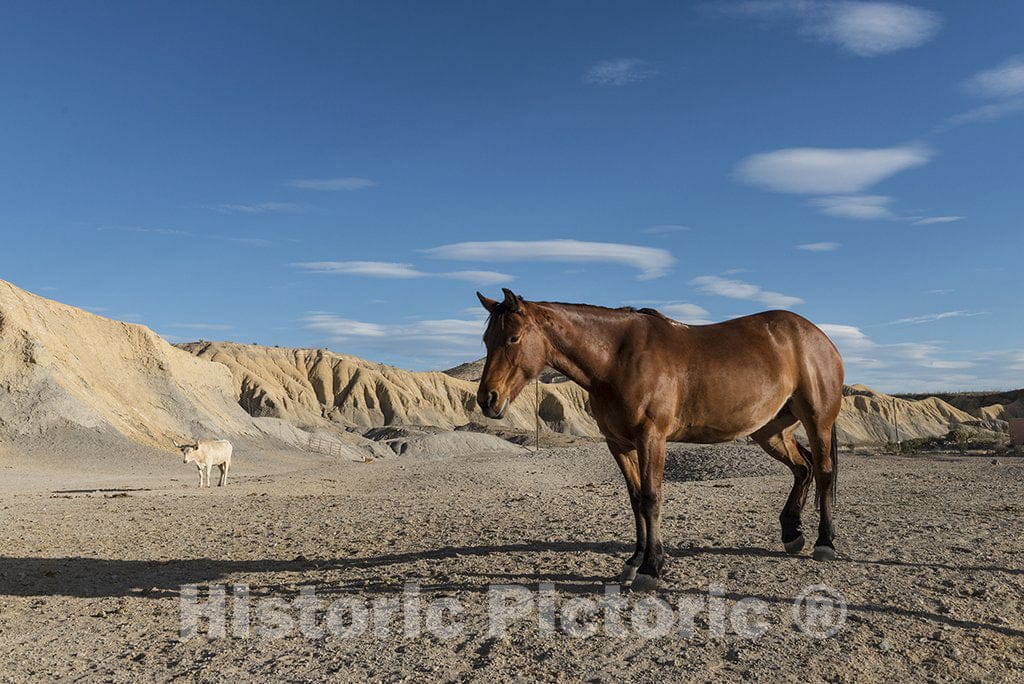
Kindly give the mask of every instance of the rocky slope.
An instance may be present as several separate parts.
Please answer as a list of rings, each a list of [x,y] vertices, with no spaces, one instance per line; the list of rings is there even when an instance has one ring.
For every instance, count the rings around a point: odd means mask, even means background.
[[[254,415],[280,418],[301,427],[318,426],[325,422],[359,428],[393,425],[432,425],[448,429],[485,420],[476,407],[476,383],[452,377],[440,372],[412,372],[321,349],[292,349],[219,342],[199,342],[178,345],[184,350],[204,359],[220,363],[229,368],[240,404]],[[596,436],[597,430],[588,412],[586,393],[574,383],[540,384],[540,414],[545,429],[577,435]],[[507,416],[500,421],[487,421],[496,427],[534,429],[536,404],[534,390],[528,387],[522,397],[511,406]]]

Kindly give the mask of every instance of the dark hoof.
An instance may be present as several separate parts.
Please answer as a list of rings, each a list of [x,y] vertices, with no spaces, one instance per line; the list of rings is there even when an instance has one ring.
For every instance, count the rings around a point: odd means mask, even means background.
[[[813,559],[819,561],[833,561],[836,557],[835,549],[829,546],[820,545],[815,547],[813,551]]]
[[[631,590],[637,592],[645,592],[657,590],[659,582],[658,578],[644,573],[637,573],[634,578],[630,586]]]
[[[787,554],[794,555],[799,554],[805,544],[805,537],[801,534],[796,538],[788,542],[784,542],[784,547]]]
[[[623,568],[618,577],[618,582],[621,584],[629,584],[633,581],[637,574],[637,567],[626,563],[628,564],[624,564]]]

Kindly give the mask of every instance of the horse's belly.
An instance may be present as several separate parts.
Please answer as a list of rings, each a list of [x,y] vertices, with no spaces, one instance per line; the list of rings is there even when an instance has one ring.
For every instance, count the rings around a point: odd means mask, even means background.
[[[748,435],[756,429],[719,428],[704,426],[686,426],[668,436],[668,441],[707,444],[712,444],[732,441]]]

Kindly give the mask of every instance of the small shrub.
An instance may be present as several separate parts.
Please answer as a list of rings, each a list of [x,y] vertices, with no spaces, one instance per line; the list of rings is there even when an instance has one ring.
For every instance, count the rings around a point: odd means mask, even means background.
[[[966,452],[971,445],[972,440],[975,435],[973,431],[963,426],[957,426],[950,430],[946,437],[947,441],[951,443],[962,453]]]

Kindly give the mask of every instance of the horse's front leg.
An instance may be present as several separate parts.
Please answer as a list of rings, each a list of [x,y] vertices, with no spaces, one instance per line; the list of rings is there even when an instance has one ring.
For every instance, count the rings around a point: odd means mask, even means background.
[[[632,589],[639,591],[656,589],[665,560],[665,556],[660,533],[660,526],[666,443],[664,435],[652,429],[646,432],[637,445],[638,461],[640,476],[640,508],[646,528],[646,541],[643,558],[632,584]]]
[[[608,441],[608,446],[620,469],[625,480],[631,507],[634,517],[636,536],[636,543],[634,553],[625,563],[619,576],[619,582],[627,584],[633,580],[642,561],[647,543],[646,524],[640,508],[640,478],[637,452],[635,448]]]

